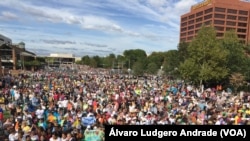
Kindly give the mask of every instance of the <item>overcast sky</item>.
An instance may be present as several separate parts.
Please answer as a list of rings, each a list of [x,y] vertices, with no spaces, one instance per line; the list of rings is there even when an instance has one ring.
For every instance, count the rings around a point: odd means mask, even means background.
[[[27,49],[39,55],[48,55],[51,53],[71,53],[79,57],[86,55],[94,55],[105,56],[111,53],[117,54],[122,54],[124,50],[135,49],[143,49],[149,54],[154,51],[166,51],[177,48],[179,37],[180,16],[185,13],[190,11],[190,6],[203,0],[0,0],[0,34],[11,38],[13,43],[25,42]]]

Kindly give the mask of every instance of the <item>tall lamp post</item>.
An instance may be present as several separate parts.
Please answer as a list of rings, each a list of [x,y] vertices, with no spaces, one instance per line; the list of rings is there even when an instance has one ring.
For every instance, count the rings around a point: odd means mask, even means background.
[[[129,65],[128,63],[129,67],[128,68],[129,78],[130,80],[130,75],[131,71],[130,66],[130,58],[129,61]]]
[[[130,80],[130,76],[131,70],[132,69],[128,68],[129,78]]]
[[[163,66],[161,66],[160,71],[160,76],[164,75],[163,74]]]

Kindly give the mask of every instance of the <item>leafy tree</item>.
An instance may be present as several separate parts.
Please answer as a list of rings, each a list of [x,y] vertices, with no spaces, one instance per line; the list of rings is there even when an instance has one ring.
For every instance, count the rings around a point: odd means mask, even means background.
[[[188,51],[187,51],[189,44],[186,42],[180,42],[178,45],[178,56],[180,61],[183,62],[184,62],[184,61],[188,56]]]
[[[148,64],[147,67],[147,73],[152,74],[156,74],[159,69],[159,68],[156,63],[152,62]]]
[[[90,58],[87,54],[86,56],[83,56],[81,60],[82,60],[83,64],[88,65],[90,65]]]
[[[46,62],[46,58],[44,57],[36,57],[36,60],[40,62],[45,63]]]
[[[94,58],[90,58],[89,62],[89,66],[94,68],[98,67],[98,64]]]
[[[107,67],[104,68],[112,68],[113,66],[114,61],[115,63],[116,58],[115,54],[109,54],[109,56],[105,57],[104,60],[103,64]]]
[[[147,57],[147,62],[143,62],[146,63],[147,63],[146,68],[146,72],[150,74],[156,74],[159,70],[163,64],[165,56],[165,52],[154,52]]]
[[[117,57],[117,61],[121,62],[124,61],[125,61],[125,57],[121,55],[118,55]]]
[[[127,59],[125,60],[130,60],[130,64],[132,67],[134,63],[138,61],[144,61],[145,65],[147,63],[145,62],[147,59],[147,55],[145,51],[140,49],[136,49],[134,50],[126,50],[123,52],[123,56]],[[128,66],[127,66],[125,67],[130,67]]]
[[[248,42],[248,44],[244,46],[244,51],[245,53],[249,58],[250,54],[250,44]]]
[[[110,54],[109,54],[108,58],[112,59],[116,59],[116,55],[112,53]]]
[[[243,71],[244,70],[245,71],[241,74],[244,74],[246,81],[250,82],[250,66],[249,68],[250,64],[250,58],[248,57],[246,57],[245,60],[245,65],[244,65],[240,67],[239,65],[240,69],[241,67]]]
[[[160,65],[161,67],[164,61],[165,55],[165,53],[163,52],[154,52],[152,53],[147,57],[148,63],[155,63],[159,70],[160,67]]]
[[[233,73],[230,77],[230,83],[234,86],[235,90],[236,94],[238,89],[238,88],[244,84],[245,82],[244,83],[245,77],[240,73]]]
[[[145,63],[144,65],[143,61],[138,61],[134,63],[133,68],[133,74],[136,76],[144,75],[145,70],[144,72]]]
[[[93,56],[92,59],[95,60],[96,64],[96,67],[102,67],[101,58],[100,57],[96,55],[97,56]]]
[[[74,63],[79,64],[83,64],[82,61],[83,60],[78,60]]]
[[[214,80],[220,80],[226,76],[227,76],[228,72],[228,70],[226,64],[226,60],[228,55],[228,51],[223,48],[221,42],[220,43],[216,37],[216,32],[214,28],[210,26],[206,27],[204,26],[199,30],[198,34],[193,40],[190,44],[188,48],[188,58],[182,63],[181,64],[179,69],[181,73],[184,77],[189,79],[195,82],[196,84],[199,83],[200,85],[207,81]]]
[[[175,75],[176,77],[177,73],[177,70],[179,66],[180,62],[178,57],[178,53],[180,53],[176,50],[170,50],[165,53],[165,58],[164,62],[163,67],[164,72],[170,75]]]
[[[41,64],[42,63],[37,60],[33,60],[31,61],[25,61],[24,64],[26,66],[40,66]]]
[[[224,35],[224,37],[222,41],[223,47],[227,50],[228,50],[227,63],[227,67],[229,70],[229,74],[232,74],[238,72],[242,72],[242,68],[238,66],[245,66],[246,62],[246,60],[245,58],[243,44],[239,42],[239,40],[235,31],[233,30],[229,30],[231,31],[227,31]]]
[[[46,57],[45,59],[47,63],[52,63],[56,60],[52,57]]]

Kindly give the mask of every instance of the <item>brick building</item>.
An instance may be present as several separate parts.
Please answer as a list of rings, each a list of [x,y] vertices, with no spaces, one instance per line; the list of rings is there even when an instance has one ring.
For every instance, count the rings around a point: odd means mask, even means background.
[[[218,38],[222,38],[224,34],[227,30],[232,30],[232,29],[236,31],[239,39],[244,43],[249,43],[250,37],[249,15],[250,9],[250,0],[205,0],[202,2],[192,6],[189,12],[181,16],[180,31],[180,42],[190,42],[196,35],[198,31],[201,27],[203,25],[211,25],[216,28],[217,36]]]
[[[28,62],[32,61],[36,59],[36,54],[33,53],[26,50],[25,48],[25,44],[22,42],[20,43],[15,45],[11,44],[2,44],[0,47],[0,55],[1,65],[5,68],[3,69],[13,70],[22,69],[26,69],[25,64],[27,62]]]

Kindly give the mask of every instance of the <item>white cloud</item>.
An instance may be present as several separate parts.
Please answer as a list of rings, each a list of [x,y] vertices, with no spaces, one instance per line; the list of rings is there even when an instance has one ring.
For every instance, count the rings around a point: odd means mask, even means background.
[[[167,5],[165,4],[168,4],[167,0],[147,0],[148,4],[149,4],[154,7],[158,7],[157,8]]]
[[[3,11],[1,14],[1,18],[3,19],[10,20],[14,19],[18,19],[18,18],[14,13],[7,11]]]
[[[91,29],[95,29],[107,31],[117,31],[122,32],[123,30],[120,26],[110,20],[100,17],[94,16],[84,16],[83,19],[84,23],[83,21],[81,25],[83,28]]]
[[[131,35],[135,34],[138,35],[138,33],[131,34],[131,31],[123,28],[117,23],[113,20],[109,19],[106,17],[102,17],[94,15],[76,13],[80,10],[78,9],[74,9],[66,7],[58,8],[54,8],[46,6],[36,6],[36,5],[15,0],[4,0],[0,1],[0,5],[3,5],[11,7],[24,12],[40,20],[45,20],[56,23],[59,22],[70,24],[74,24],[79,25],[83,28],[95,30],[118,32],[125,33],[130,33],[127,35]],[[178,32],[179,26],[178,28],[180,15],[189,10],[190,6],[197,2],[194,0],[178,0],[177,2],[173,3],[174,0],[125,0],[121,1],[113,0],[107,0],[106,6],[113,8],[121,7],[121,9],[124,9],[133,14],[139,17],[169,25],[169,26],[175,28]],[[74,0],[71,2],[66,3],[66,1],[62,1],[64,5],[69,4],[75,3],[79,5],[83,5],[84,8],[86,8],[85,5],[91,5],[95,7],[100,7],[100,4],[95,4],[99,1],[84,1]],[[61,1],[55,1],[60,2]]]
[[[16,1],[16,3],[11,3],[14,1],[7,1],[3,0],[5,1],[0,2],[0,5],[3,5],[10,6],[15,9],[35,17],[36,18],[40,20],[45,20],[53,22],[58,22],[70,24],[79,24],[84,28],[89,28],[97,30],[120,31],[122,31],[121,27],[114,22],[110,20],[105,18],[92,15],[93,16],[80,16],[73,13],[71,13],[66,9],[64,8],[60,9],[56,9],[48,7],[41,6],[37,6],[26,3],[21,3],[20,1]]]
[[[181,14],[189,11],[190,6],[201,0],[104,0],[52,0],[37,1],[29,0],[24,1],[16,0],[0,0],[0,5],[6,8],[7,10],[1,12],[1,20],[3,17],[14,20],[19,17],[24,21],[31,23],[35,20],[38,20],[47,24],[54,23],[61,23],[71,25],[76,29],[75,27],[79,27],[83,30],[78,30],[76,34],[72,30],[73,35],[67,35],[67,41],[77,42],[74,44],[67,44],[68,47],[78,49],[79,53],[86,49],[92,50],[88,46],[83,44],[81,45],[78,43],[84,42],[96,44],[97,39],[99,45],[106,45],[111,48],[117,48],[113,51],[121,52],[125,49],[134,48],[144,48],[148,50],[163,50],[163,48],[173,48],[177,46],[179,34],[179,22]],[[43,28],[48,29],[48,27],[41,27],[38,29],[22,29],[16,26],[13,30],[9,27],[4,29],[5,33],[18,41],[22,39],[28,39],[30,48],[48,48],[48,50],[52,50],[51,46],[40,41],[42,40],[65,41],[65,35],[59,35],[65,29],[56,29],[59,30],[63,30],[59,33],[53,34],[53,30],[48,30],[42,31]],[[91,34],[92,29],[106,33],[105,36],[98,36],[97,33]],[[137,41],[145,43],[145,46],[138,46]],[[58,44],[58,48],[65,48],[65,44]],[[152,49],[152,43],[156,43]],[[58,3],[55,5],[51,5],[51,3]],[[134,19],[137,20],[134,24]],[[64,31],[65,33],[71,31]],[[120,22],[119,19],[123,19]],[[37,44],[39,42],[39,47]]]

